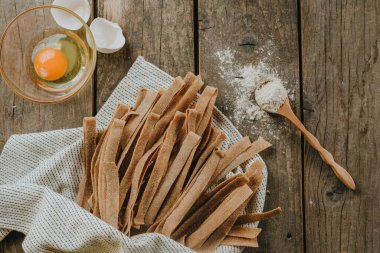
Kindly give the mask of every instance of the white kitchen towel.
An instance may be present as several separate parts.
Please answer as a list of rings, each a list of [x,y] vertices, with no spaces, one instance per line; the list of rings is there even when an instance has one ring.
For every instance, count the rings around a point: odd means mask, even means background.
[[[11,136],[6,144],[0,157],[0,241],[13,229],[26,235],[23,245],[25,252],[175,252],[192,252],[187,248],[164,236],[157,234],[143,234],[129,238],[111,226],[84,210],[74,202],[76,194],[83,171],[82,148],[82,128],[78,128]],[[102,130],[109,122],[117,104],[121,102],[129,105],[133,105],[140,88],[145,87],[156,91],[161,87],[167,87],[174,81],[172,77],[155,66],[139,57],[132,66],[128,74],[119,84],[97,115],[98,127]],[[240,134],[228,119],[216,109],[214,113],[213,124],[225,132],[228,137],[223,146],[224,149],[241,138]],[[267,168],[263,171],[264,179],[257,193],[247,208],[248,212],[262,212],[264,206],[267,178]],[[216,252],[241,252],[243,247],[219,246]],[[256,159],[262,159],[258,155],[244,166],[238,168],[235,172],[243,170]],[[256,223],[249,226],[258,226]]]

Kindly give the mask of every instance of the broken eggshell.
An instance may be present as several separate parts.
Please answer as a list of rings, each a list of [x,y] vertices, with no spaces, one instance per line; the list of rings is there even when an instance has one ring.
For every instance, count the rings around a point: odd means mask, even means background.
[[[124,46],[125,42],[125,38],[122,31],[121,27],[116,23],[114,23],[103,18],[96,18],[91,22],[90,29],[94,37],[96,46],[98,51],[102,53],[113,53],[119,50]]]
[[[91,11],[90,5],[88,0],[54,0],[52,5],[60,6],[68,9],[72,11],[82,18],[85,23],[87,23],[90,17]],[[69,30],[77,30],[81,28],[83,24],[79,20],[68,13],[60,9],[52,8],[51,11],[53,17],[57,24],[62,27]]]

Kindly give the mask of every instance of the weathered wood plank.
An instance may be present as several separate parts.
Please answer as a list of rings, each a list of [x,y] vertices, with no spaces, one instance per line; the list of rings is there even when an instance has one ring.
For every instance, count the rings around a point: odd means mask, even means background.
[[[306,0],[301,3],[303,66],[303,84],[304,93],[314,107],[314,111],[305,111],[304,119],[307,126],[318,137],[320,141],[335,157],[337,162],[346,167],[356,181],[357,189],[354,193],[346,189],[336,178],[328,166],[324,165],[316,152],[307,145],[305,147],[305,188],[306,248],[308,252],[378,252],[380,247],[380,213],[378,209],[380,205],[379,165],[380,161],[380,130],[379,126],[380,114],[380,101],[377,97],[380,93],[380,63],[377,58],[380,45],[380,2],[376,0],[358,1],[339,1]]]
[[[171,1],[139,0],[105,0],[103,1],[98,1],[98,11],[97,16],[106,18],[120,24],[126,37],[126,46],[120,51],[112,55],[99,54],[98,60],[97,77],[97,110],[104,103],[119,81],[125,76],[136,57],[142,55],[149,61],[157,65],[169,73],[175,76],[179,75],[183,76],[189,71],[194,71],[194,50],[193,27],[193,1],[189,0],[180,1],[170,0]]]
[[[217,86],[219,90],[217,105],[235,124],[244,135],[249,135],[253,139],[262,136],[274,144],[272,151],[263,156],[269,168],[268,191],[265,208],[270,209],[279,205],[283,207],[284,211],[281,217],[259,224],[264,230],[258,241],[262,252],[303,252],[302,203],[301,185],[302,179],[300,137],[288,123],[278,118],[266,115],[260,120],[247,120],[247,109],[253,108],[249,105],[236,103],[242,97],[252,100],[253,89],[239,88],[247,82],[254,80],[253,72],[277,72],[291,93],[298,94],[299,79],[297,33],[297,1],[293,0],[289,1],[280,0],[272,1],[240,1],[218,0],[199,1],[199,16],[200,72],[208,84]],[[298,111],[300,102],[297,95],[293,95],[292,100]]]
[[[76,127],[81,125],[83,117],[91,115],[93,102],[92,99],[92,85],[89,83],[78,95],[66,102],[61,104],[48,106],[35,104],[24,100],[18,97],[8,88],[1,78],[0,91],[0,151],[10,135],[18,133],[24,133],[46,131],[56,129]],[[34,1],[14,0],[0,0],[0,31],[3,31],[7,23],[20,12],[30,7],[52,3],[51,1],[43,0]],[[0,252],[9,253],[22,251],[20,243],[22,240],[22,235],[18,233],[13,233],[0,243]]]

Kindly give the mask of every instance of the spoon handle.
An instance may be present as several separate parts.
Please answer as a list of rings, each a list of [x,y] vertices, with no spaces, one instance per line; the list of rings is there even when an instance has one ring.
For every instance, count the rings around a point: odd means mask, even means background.
[[[279,114],[285,117],[291,121],[296,127],[298,129],[303,133],[305,138],[312,147],[316,149],[319,153],[323,161],[331,167],[335,174],[341,182],[351,190],[355,190],[355,183],[353,179],[349,173],[341,166],[337,163],[335,161],[331,153],[321,146],[318,140],[313,134],[309,132],[298,118],[291,109],[290,104],[284,104],[283,106],[289,107],[285,110],[279,110]]]

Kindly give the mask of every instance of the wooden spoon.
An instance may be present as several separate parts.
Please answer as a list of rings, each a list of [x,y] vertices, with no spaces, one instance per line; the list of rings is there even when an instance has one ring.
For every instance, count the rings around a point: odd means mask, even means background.
[[[351,176],[343,167],[336,163],[331,153],[321,146],[321,145],[316,137],[308,131],[302,123],[297,117],[292,110],[290,105],[289,100],[285,93],[286,98],[284,103],[280,106],[277,112],[266,110],[262,105],[261,107],[268,112],[277,114],[282,116],[288,119],[298,129],[303,133],[305,138],[312,147],[316,149],[319,153],[323,161],[330,166],[337,177],[345,186],[354,191],[356,187],[353,179]],[[270,82],[272,82],[267,80],[262,83],[258,85],[258,89]]]

